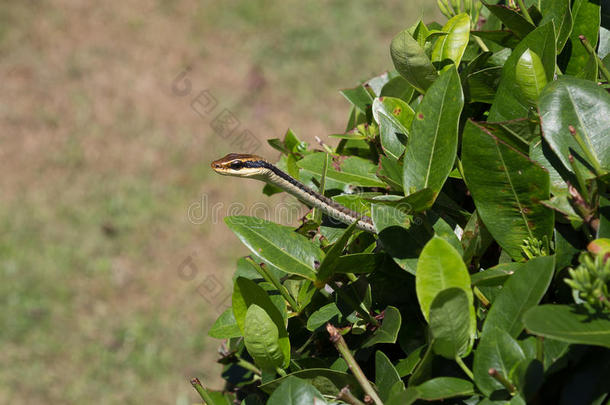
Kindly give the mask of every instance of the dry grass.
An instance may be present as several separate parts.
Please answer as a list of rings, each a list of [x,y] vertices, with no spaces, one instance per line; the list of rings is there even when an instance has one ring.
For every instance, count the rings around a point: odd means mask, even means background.
[[[220,389],[219,366],[214,364],[216,342],[205,335],[218,312],[210,295],[230,293],[230,279],[236,257],[245,252],[221,222],[189,223],[187,209],[205,193],[209,205],[232,202],[279,201],[261,196],[259,184],[217,178],[208,171],[208,161],[233,150],[232,140],[219,137],[209,126],[215,114],[228,107],[259,140],[281,136],[289,125],[306,139],[343,130],[348,106],[335,89],[352,85],[391,66],[387,48],[392,34],[413,22],[420,9],[394,0],[383,5],[370,1],[357,5],[343,1],[308,2],[152,0],[101,1],[96,7],[80,0],[27,0],[0,4],[0,75],[3,81],[0,109],[0,224],[4,233],[0,243],[0,305],[3,309],[0,318],[0,402],[5,403],[189,403],[195,400],[187,379],[193,375]],[[207,88],[220,104],[209,116],[199,116],[189,105],[193,97]],[[187,96],[176,96],[171,83],[187,65],[193,92]],[[177,270],[188,256],[198,269],[194,280],[185,281]],[[273,153],[264,144],[257,153],[273,157]],[[205,293],[214,280],[221,284]],[[425,12],[431,18],[432,1]]]

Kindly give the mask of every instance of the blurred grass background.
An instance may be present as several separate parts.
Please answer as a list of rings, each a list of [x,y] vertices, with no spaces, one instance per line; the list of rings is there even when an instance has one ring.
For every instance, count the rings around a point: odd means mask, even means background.
[[[187,379],[198,375],[206,385],[221,389],[220,366],[215,363],[218,342],[205,335],[219,311],[218,302],[230,292],[235,259],[246,252],[221,222],[231,202],[272,204],[275,200],[263,196],[257,183],[211,175],[208,161],[234,151],[230,138],[221,138],[209,127],[214,116],[226,107],[264,145],[256,152],[273,160],[276,155],[265,145],[266,138],[281,137],[288,127],[308,141],[343,131],[349,107],[338,91],[392,67],[388,44],[393,35],[423,16],[426,22],[437,18],[435,1],[250,1],[138,0],[93,3],[76,0],[20,0],[0,3],[0,74],[2,81],[0,112],[0,348],[0,403],[22,404],[133,403],[193,403],[197,398]],[[219,104],[210,115],[198,115],[191,107],[191,100],[206,88]],[[183,97],[172,92],[172,84],[188,65],[191,93]],[[204,221],[189,222],[186,212],[203,199],[210,214]],[[210,213],[211,206],[219,208],[215,217]]]

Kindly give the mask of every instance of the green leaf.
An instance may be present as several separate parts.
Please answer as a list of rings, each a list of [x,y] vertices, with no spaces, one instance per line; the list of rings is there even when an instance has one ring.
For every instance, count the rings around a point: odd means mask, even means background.
[[[476,319],[474,311],[472,291],[470,287],[470,277],[467,269],[460,255],[454,247],[448,242],[440,238],[435,236],[426,244],[421,254],[417,265],[416,282],[416,292],[421,310],[426,320],[430,321],[430,308],[433,300],[440,291],[453,287],[460,288],[465,292],[468,299],[468,304],[470,316],[470,330],[474,331],[476,327]]]
[[[542,0],[541,9],[543,13],[543,17],[539,24],[539,25],[543,25],[550,21],[554,21],[555,34],[557,41],[557,53],[560,53],[565,45],[569,37],[572,30],[573,21],[572,20],[572,14],[570,8],[570,0]]]
[[[376,344],[385,343],[395,343],[400,329],[401,321],[401,316],[400,312],[396,307],[388,306],[384,311],[384,317],[380,328],[376,330],[374,334],[362,345],[362,348],[370,347]]]
[[[326,179],[326,188],[331,189],[335,188],[340,189],[347,189],[351,186],[372,187],[385,187],[384,183],[375,176],[377,166],[369,161],[355,156],[351,156],[339,162],[334,162],[338,165],[332,164],[328,169]],[[323,165],[324,153],[314,153],[304,157],[297,164],[305,173],[315,177],[319,181],[321,177]],[[339,172],[336,167],[340,168]]]
[[[504,5],[493,5],[483,2],[482,2],[507,28],[521,38],[523,38],[532,31],[535,27],[520,14]]]
[[[274,268],[285,273],[298,275],[311,280],[315,280],[315,262],[320,263],[324,255],[320,248],[305,237],[295,232],[289,227],[279,225],[259,218],[242,216],[225,217],[226,224],[251,251],[257,257]]]
[[[461,379],[452,377],[438,377],[429,380],[415,387],[419,394],[419,398],[428,401],[436,401],[454,397],[469,396],[474,395],[474,388],[472,382]]]
[[[510,276],[494,301],[483,325],[483,335],[496,328],[504,330],[513,337],[517,337],[523,329],[522,317],[527,310],[539,303],[549,286],[554,273],[554,256],[547,256],[533,259],[520,265],[518,270]]]
[[[432,51],[431,61],[442,67],[442,71],[448,70],[452,63],[458,68],[469,41],[470,27],[470,16],[464,12],[451,18],[445,25],[442,30],[448,33],[437,40]]]
[[[437,78],[437,72],[424,50],[416,40],[409,34],[408,30],[404,30],[395,36],[392,41],[390,47],[391,56],[395,67],[400,74],[416,89],[423,94]]]
[[[500,79],[502,68],[500,67],[494,66],[484,68],[471,73],[467,74],[467,85],[464,90],[467,99],[473,102],[482,102],[490,104],[493,102]]]
[[[572,171],[572,166],[569,160],[569,154],[574,155],[575,163],[581,165],[583,160],[590,165],[595,162],[590,161],[589,156],[598,161],[602,167],[610,167],[610,138],[607,136],[610,130],[610,95],[601,87],[587,80],[564,76],[560,79],[549,84],[540,95],[539,104],[543,135],[548,144],[568,170]],[[581,148],[568,129],[571,124],[586,146],[586,152]]]
[[[341,314],[336,304],[333,302],[322,307],[311,314],[307,320],[307,330],[313,331],[325,324],[329,321],[335,317],[339,317]]]
[[[371,95],[363,85],[359,85],[354,88],[342,90],[340,92],[351,104],[362,112],[365,113],[370,106],[371,106],[373,102],[373,98]]]
[[[463,259],[467,264],[474,258],[480,258],[485,252],[493,241],[492,237],[475,210],[475,211],[470,217],[464,229],[461,241],[463,252]],[[474,277],[471,281],[475,285]],[[471,275],[472,278],[475,275]]]
[[[474,354],[473,372],[477,386],[484,395],[489,396],[495,391],[500,390],[504,390],[505,387],[495,379],[489,375],[489,370],[493,368],[497,371],[504,377],[508,379],[514,367],[525,358],[523,351],[518,342],[514,339],[506,332],[500,329],[495,329],[482,336]]]
[[[418,226],[409,215],[398,209],[393,207],[379,204],[372,204],[372,218],[385,252],[392,256],[393,260],[402,268],[415,275],[417,260],[426,242],[432,235],[421,232],[422,227]]]
[[[566,182],[559,171],[563,172],[565,178],[567,172],[562,163],[550,148],[548,144],[544,139],[542,139],[530,143],[529,157],[549,172],[550,180],[550,190],[553,195],[567,195],[568,187]]]
[[[334,273],[334,269],[339,258],[345,249],[348,242],[353,233],[356,228],[357,222],[354,222],[344,230],[340,237],[331,247],[327,252],[318,269],[318,275],[317,273],[318,282],[322,282],[323,286],[329,278],[331,278]]]
[[[415,90],[408,82],[404,77],[400,76],[396,76],[390,80],[384,86],[381,91],[380,96],[383,97],[393,97],[401,99],[407,102],[409,102],[411,99]]]
[[[407,103],[397,98],[387,97],[381,97],[374,100],[372,110],[375,121],[379,124],[380,138],[381,144],[384,151],[387,155],[397,160],[404,151],[407,138],[413,117],[415,113]]]
[[[516,76],[517,71],[516,66],[522,55],[527,49],[539,56],[543,66],[545,75],[548,82],[552,81],[555,69],[555,63],[556,57],[554,32],[552,23],[548,23],[537,28],[525,37],[513,51],[505,63],[502,71],[502,75],[487,121],[492,122],[496,122],[507,121],[520,118],[527,117],[531,110],[530,106],[523,97]]]
[[[241,331],[244,337],[246,333],[247,312],[252,305],[256,305],[263,310],[276,326],[278,338],[278,344],[282,352],[287,365],[290,358],[290,342],[286,329],[287,321],[265,290],[253,281],[239,276],[234,283],[234,289],[232,297],[232,305],[235,321]],[[280,297],[279,301],[285,305],[285,302]]]
[[[434,340],[433,349],[436,353],[448,359],[454,359],[459,356],[462,357],[469,352],[474,336],[475,331],[470,328],[470,322],[469,315],[470,311],[468,298],[466,292],[460,288],[449,288],[439,292],[432,301],[430,308],[429,316],[430,332]]]
[[[245,318],[246,312],[250,305],[255,304],[264,309],[274,321],[280,330],[286,329],[286,320],[281,312],[273,302],[267,292],[257,283],[249,279],[242,277],[238,277],[234,283],[234,288],[232,298],[232,305],[234,317],[239,328],[243,333],[245,322]]]
[[[291,378],[297,378],[305,381],[312,385],[324,395],[337,396],[342,388],[349,385],[351,393],[357,396],[361,396],[362,392],[357,381],[352,375],[342,371],[338,371],[325,368],[312,368],[310,369],[300,370],[285,376],[260,385],[259,388],[264,392],[269,394],[275,391],[282,383]]]
[[[600,3],[587,0],[574,0],[571,9],[572,13],[573,27],[568,41],[561,55],[561,59],[568,63],[563,72],[570,75],[575,75],[584,69],[587,64],[589,58],[589,54],[579,40],[579,35],[584,35],[589,41],[594,49],[596,48],[601,18],[600,13]]]
[[[439,192],[453,167],[457,149],[459,117],[463,106],[463,96],[459,77],[455,68],[451,68],[442,74],[430,88],[417,108],[412,126],[409,140],[405,154],[403,184],[406,195],[425,188],[429,188],[435,192]]]
[[[380,156],[380,165],[379,169],[377,173],[377,177],[384,181],[387,184],[395,191],[400,191],[402,194],[403,188],[402,181],[403,181],[402,177],[403,169],[402,163],[394,159],[384,156]]]
[[[414,350],[405,358],[400,360],[396,365],[396,369],[399,374],[401,378],[406,376],[412,373],[424,355],[423,351],[426,349],[426,345],[422,345]]]
[[[232,308],[227,308],[216,320],[208,332],[208,336],[218,339],[227,339],[242,336],[242,332],[236,322],[233,312]]]
[[[521,56],[517,62],[515,75],[517,83],[527,103],[531,106],[535,106],[537,102],[540,93],[547,83],[545,72],[540,58],[536,53],[529,49],[527,49]]]
[[[395,208],[407,214],[414,214],[423,212],[431,208],[434,203],[438,193],[429,188],[425,188],[408,195],[408,196],[402,198],[395,195],[382,195],[371,198],[370,201],[381,205],[387,205]]]
[[[483,286],[496,286],[501,285],[517,270],[522,267],[522,263],[510,262],[512,263],[502,263],[488,269],[471,274],[471,279],[472,285]]]
[[[262,369],[274,372],[276,368],[280,367],[287,362],[280,346],[278,328],[265,310],[257,305],[253,304],[248,308],[245,319],[244,334],[244,343],[248,352],[252,357],[257,365]]]
[[[381,351],[377,351],[375,355],[375,380],[378,394],[383,401],[387,401],[391,390],[392,386],[401,380],[399,375],[389,358]]]
[[[358,253],[354,254],[350,254],[339,257],[335,264],[333,272],[336,274],[339,273],[350,273],[357,274],[370,273],[379,267],[383,261],[385,255],[373,253]]]
[[[514,48],[519,42],[520,38],[515,35],[512,31],[508,30],[496,30],[492,31],[472,31],[471,34],[481,38],[482,39],[486,39],[492,41],[505,48]]]
[[[515,260],[521,260],[521,246],[525,238],[532,237],[542,240],[544,236],[551,237],[554,223],[553,211],[541,205],[540,201],[550,199],[549,173],[533,162],[525,155],[507,145],[486,128],[472,121],[468,121],[464,130],[462,150],[462,162],[466,182],[472,194],[479,216],[493,237]]]
[[[312,385],[305,381],[293,376],[287,376],[268,399],[267,405],[293,405],[318,404],[323,405],[327,403],[321,393]]]
[[[543,305],[532,308],[524,314],[523,321],[525,326],[530,333],[570,343],[600,346],[610,348],[610,320],[608,315],[599,315],[588,313],[582,308],[576,306],[558,305]]]

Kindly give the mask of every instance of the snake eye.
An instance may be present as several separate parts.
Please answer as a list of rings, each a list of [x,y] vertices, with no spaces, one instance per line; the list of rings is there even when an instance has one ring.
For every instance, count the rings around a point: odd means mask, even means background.
[[[230,168],[236,170],[242,168],[242,163],[238,161],[237,162],[233,162],[230,164]]]

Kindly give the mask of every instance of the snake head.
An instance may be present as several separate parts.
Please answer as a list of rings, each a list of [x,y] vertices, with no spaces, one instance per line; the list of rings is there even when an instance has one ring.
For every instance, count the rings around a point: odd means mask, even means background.
[[[213,161],[211,164],[212,169],[217,173],[224,175],[240,177],[251,177],[260,176],[264,170],[265,171],[269,164],[261,157],[255,155],[231,153],[220,159]]]

